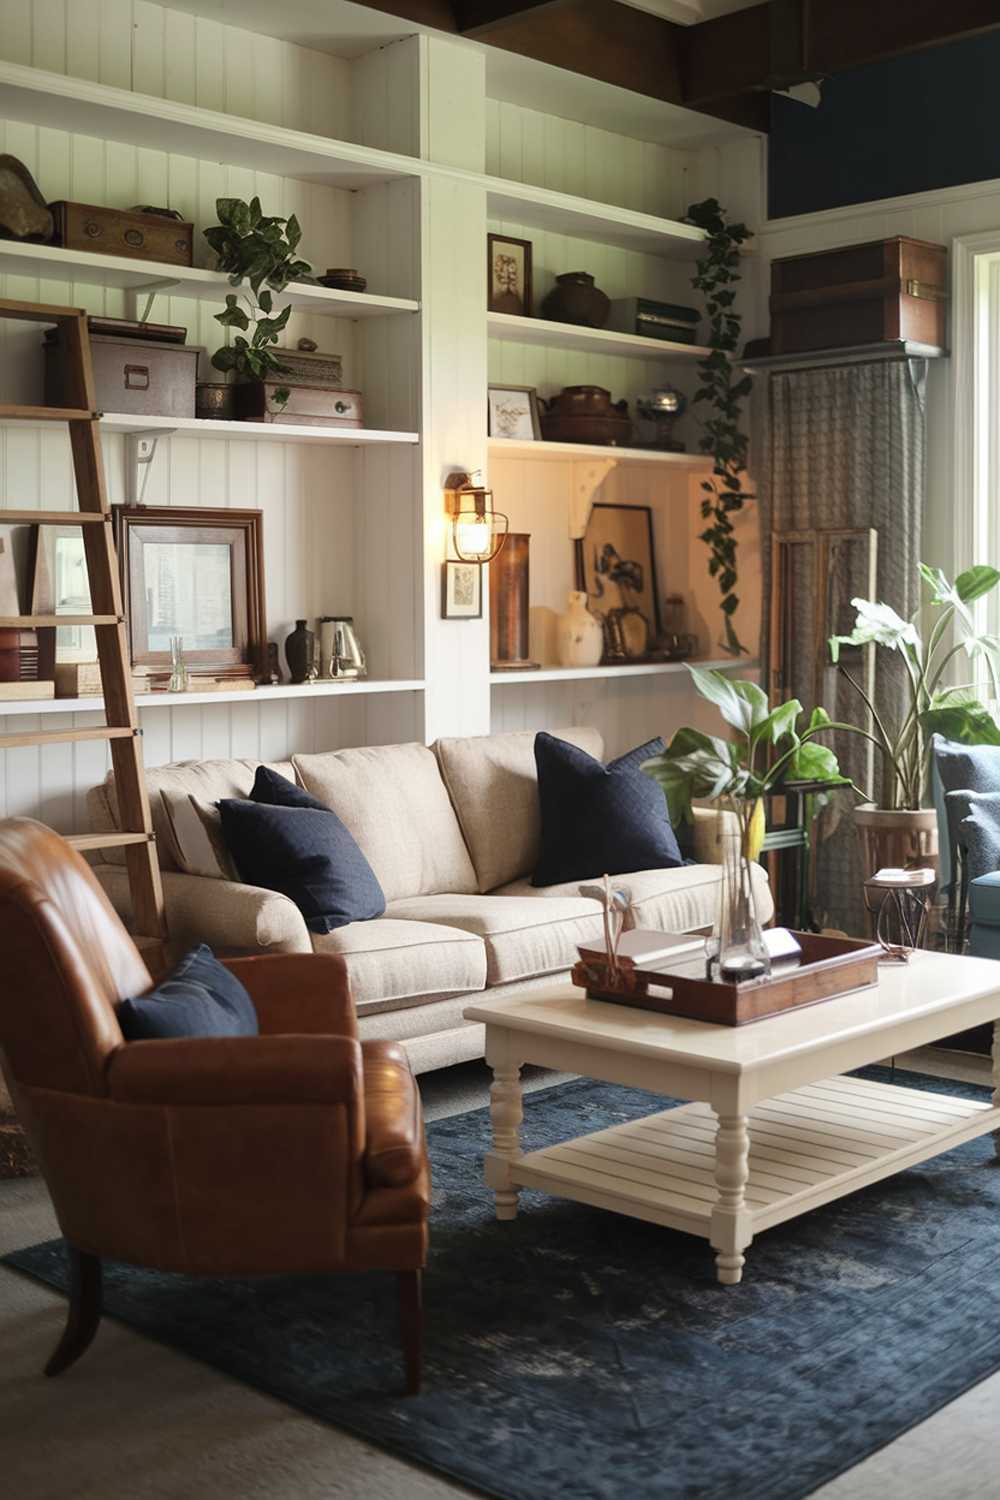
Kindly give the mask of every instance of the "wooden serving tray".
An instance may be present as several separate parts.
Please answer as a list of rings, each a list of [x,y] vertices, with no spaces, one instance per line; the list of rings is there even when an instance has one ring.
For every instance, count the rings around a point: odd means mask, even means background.
[[[619,990],[592,984],[593,969],[582,963],[573,968],[573,977],[590,998],[721,1025],[740,1026],[877,984],[879,959],[884,956],[881,946],[862,940],[795,932],[802,949],[802,962],[794,967],[782,969],[769,977],[736,984],[704,979],[701,959],[686,971],[664,972],[632,969],[633,985]]]

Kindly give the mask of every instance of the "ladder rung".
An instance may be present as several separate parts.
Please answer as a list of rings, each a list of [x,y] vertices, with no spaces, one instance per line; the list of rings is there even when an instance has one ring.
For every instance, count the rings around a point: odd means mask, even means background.
[[[111,519],[110,512],[94,512],[46,510],[24,510],[0,509],[0,525],[29,524],[52,525],[71,525],[104,524]]]
[[[49,614],[39,615],[0,616],[0,628],[43,628],[69,626],[108,626],[123,623],[122,617],[111,615],[74,615]]]
[[[84,322],[85,328],[87,315],[85,309],[34,303],[16,299],[0,299],[0,319],[10,319],[45,323]]]
[[[149,843],[154,841],[153,833],[128,832],[115,834],[111,833],[98,834],[70,835],[66,836],[66,841],[74,848],[81,851],[87,851]]]
[[[125,726],[93,726],[95,727],[50,731],[26,731],[0,735],[0,749],[49,744],[132,738],[142,732],[136,728]]]
[[[92,422],[98,420],[100,413],[83,409],[3,403],[0,406],[0,420],[6,421],[13,420],[67,422],[81,421]]]

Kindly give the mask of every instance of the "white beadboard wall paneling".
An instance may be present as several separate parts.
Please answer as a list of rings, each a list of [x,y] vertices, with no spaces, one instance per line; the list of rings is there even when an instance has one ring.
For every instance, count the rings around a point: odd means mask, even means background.
[[[349,63],[330,54],[283,42],[211,19],[191,16],[139,0],[0,0],[0,59],[156,97],[318,135],[352,141],[352,69]]]
[[[351,62],[351,139],[375,149],[417,156],[421,155],[422,104],[421,93],[421,51],[426,43],[424,38],[415,35],[362,54]]]
[[[691,199],[687,178],[694,152],[643,141],[494,99],[486,99],[486,171],[491,175],[669,219],[680,219]]]

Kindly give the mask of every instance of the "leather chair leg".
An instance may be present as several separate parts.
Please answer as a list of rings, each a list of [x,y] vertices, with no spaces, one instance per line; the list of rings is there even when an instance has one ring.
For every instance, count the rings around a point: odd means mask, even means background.
[[[401,1339],[406,1373],[406,1395],[416,1395],[420,1392],[422,1369],[423,1320],[422,1305],[422,1272],[418,1270],[399,1271],[398,1278]]]
[[[60,1342],[45,1368],[45,1375],[51,1377],[58,1375],[75,1363],[89,1347],[97,1331],[102,1316],[102,1266],[98,1257],[68,1246],[70,1302],[66,1326]]]

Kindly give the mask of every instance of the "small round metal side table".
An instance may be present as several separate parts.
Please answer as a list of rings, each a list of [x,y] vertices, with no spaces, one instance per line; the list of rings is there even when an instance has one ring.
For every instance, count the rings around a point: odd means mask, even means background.
[[[933,869],[879,870],[864,883],[866,909],[873,919],[875,937],[888,957],[906,963],[912,951],[923,945],[936,885],[936,873]]]

